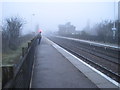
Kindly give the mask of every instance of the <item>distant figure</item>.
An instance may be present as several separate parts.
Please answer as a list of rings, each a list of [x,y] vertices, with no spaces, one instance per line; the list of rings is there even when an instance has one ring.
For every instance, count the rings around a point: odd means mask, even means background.
[[[37,37],[39,41],[38,43],[39,45],[42,37],[41,34],[41,32],[39,32],[38,37]]]

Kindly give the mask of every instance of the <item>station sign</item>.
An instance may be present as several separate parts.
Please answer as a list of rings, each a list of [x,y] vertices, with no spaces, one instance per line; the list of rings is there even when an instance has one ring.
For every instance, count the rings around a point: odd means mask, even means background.
[[[112,31],[116,31],[117,29],[116,28],[112,28]]]

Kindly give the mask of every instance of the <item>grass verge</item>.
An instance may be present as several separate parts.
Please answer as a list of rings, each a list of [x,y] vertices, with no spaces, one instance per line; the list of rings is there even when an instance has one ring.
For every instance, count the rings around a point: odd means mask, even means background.
[[[19,59],[22,53],[22,47],[27,47],[27,42],[22,44],[18,47],[18,49],[14,51],[13,50],[9,50],[7,53],[3,53],[2,56],[2,65],[11,65],[17,62]]]

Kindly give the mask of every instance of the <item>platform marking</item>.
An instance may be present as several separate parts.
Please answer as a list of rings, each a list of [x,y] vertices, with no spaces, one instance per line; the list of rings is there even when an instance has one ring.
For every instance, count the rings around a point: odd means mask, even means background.
[[[32,71],[31,75],[30,84],[29,88],[32,88],[32,84],[34,72],[35,65],[36,57],[34,54],[34,59],[32,67]],[[36,49],[35,52],[36,54]]]

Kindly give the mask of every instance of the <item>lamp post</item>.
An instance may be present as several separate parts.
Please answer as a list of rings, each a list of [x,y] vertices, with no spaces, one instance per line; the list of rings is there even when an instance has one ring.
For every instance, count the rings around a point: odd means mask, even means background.
[[[31,28],[33,31],[33,18],[32,17],[36,16],[34,15],[36,14],[32,14],[31,20]]]
[[[117,30],[115,26],[115,0],[114,2],[114,22],[112,30],[113,32],[113,39],[115,39],[116,30]]]

